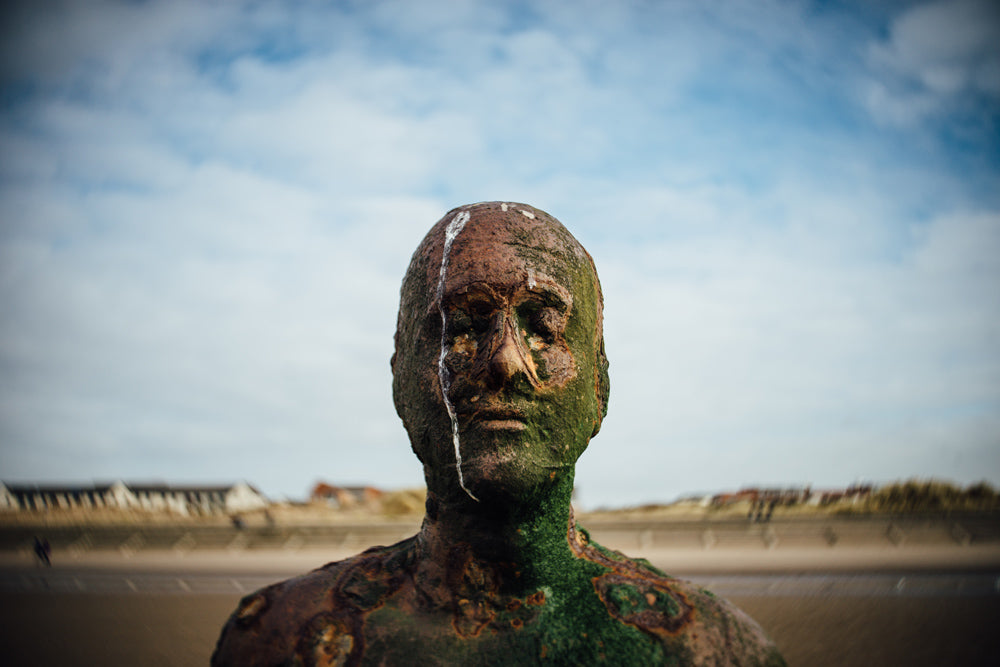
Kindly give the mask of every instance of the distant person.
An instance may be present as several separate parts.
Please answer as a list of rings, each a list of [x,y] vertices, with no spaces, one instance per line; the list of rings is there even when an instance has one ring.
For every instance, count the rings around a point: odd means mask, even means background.
[[[34,552],[38,560],[39,564],[47,567],[51,567],[51,547],[47,539],[36,536],[34,539]]]
[[[261,665],[531,665],[589,665],[604,662],[622,665],[784,665],[780,655],[755,622],[725,601],[650,566],[599,546],[574,521],[570,505],[576,461],[599,429],[606,411],[609,385],[602,330],[602,293],[591,257],[559,222],[540,210],[522,204],[486,203],[454,209],[432,228],[414,254],[403,283],[392,367],[394,402],[424,469],[428,491],[425,518],[419,534],[390,547],[378,547],[245,597],[222,630],[212,662],[215,667]]]
[[[769,523],[773,514],[775,508],[778,502],[776,498],[772,498],[768,503],[766,512],[763,521],[765,523]]]

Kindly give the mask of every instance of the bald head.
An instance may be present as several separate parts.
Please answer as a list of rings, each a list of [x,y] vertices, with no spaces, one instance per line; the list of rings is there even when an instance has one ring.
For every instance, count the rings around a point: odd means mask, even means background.
[[[460,479],[463,466],[454,467],[464,457],[472,485],[488,486],[489,480],[542,465],[549,471],[571,468],[604,417],[608,392],[607,363],[603,350],[601,289],[591,257],[559,221],[542,211],[523,204],[492,202],[458,208],[448,213],[429,232],[413,256],[402,286],[393,365],[395,404],[428,475],[428,483],[447,486]]]

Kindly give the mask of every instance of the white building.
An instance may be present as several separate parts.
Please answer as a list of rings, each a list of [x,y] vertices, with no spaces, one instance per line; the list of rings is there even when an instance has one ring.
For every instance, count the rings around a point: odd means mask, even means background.
[[[111,484],[97,484],[90,486],[55,486],[0,484],[0,511],[46,511],[64,509],[100,509],[104,508],[156,512],[168,512],[181,515],[202,514],[226,514],[266,508],[268,500],[254,487],[244,482],[227,485],[199,486],[176,486],[164,484],[133,484],[119,481]]]

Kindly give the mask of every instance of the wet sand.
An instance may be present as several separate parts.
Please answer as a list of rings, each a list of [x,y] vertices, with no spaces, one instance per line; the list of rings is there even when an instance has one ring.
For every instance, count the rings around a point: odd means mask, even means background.
[[[730,599],[757,620],[775,640],[791,665],[833,666],[838,665],[995,665],[1000,652],[1000,606],[996,598],[793,598],[753,597]],[[5,665],[59,665],[71,667],[144,665],[150,667],[206,665],[222,624],[237,603],[238,595],[85,595],[4,594],[0,608],[0,654]]]
[[[978,666],[997,665],[1000,654],[1000,599],[996,597],[941,598],[927,597],[899,598],[871,597],[730,597],[731,601],[755,618],[775,641],[790,665],[823,667],[830,666]]]
[[[679,576],[707,573],[877,572],[892,571],[1000,571],[1000,543],[964,546],[942,544],[900,547],[869,545],[846,548],[722,548],[712,549],[688,548],[620,549],[630,557],[644,558],[670,574]],[[54,553],[53,560],[58,569],[125,572],[194,572],[242,574],[272,574],[288,577],[358,553],[363,549],[317,548],[293,550],[200,550],[185,552],[151,550],[132,553],[117,551],[90,551],[71,556],[65,552]],[[29,552],[0,551],[0,572],[34,568],[34,556]],[[612,549],[620,546],[604,544]]]
[[[16,593],[0,595],[0,654],[2,663],[13,667],[57,666],[72,667],[120,666],[173,667],[207,664],[220,629],[239,599],[239,595],[85,595],[24,594]]]
[[[917,595],[765,595],[731,596],[731,600],[759,621],[779,645],[791,665],[994,665],[1000,655],[1000,591],[980,592],[975,594]],[[10,586],[0,596],[0,662],[6,665],[111,665],[182,666],[207,664],[221,626],[242,595],[237,589],[229,593],[80,593],[24,592]],[[680,576],[707,573],[836,571],[975,572],[1000,575],[996,549],[880,550],[866,554],[852,550],[782,554],[725,550],[714,554],[665,551],[650,559]],[[142,554],[127,559],[117,554],[91,554],[76,560],[57,559],[53,574],[138,573],[145,576],[241,573],[280,578],[309,569],[341,555],[326,551],[313,553],[262,553]],[[8,577],[41,573],[23,555],[7,554],[0,558],[0,568]]]

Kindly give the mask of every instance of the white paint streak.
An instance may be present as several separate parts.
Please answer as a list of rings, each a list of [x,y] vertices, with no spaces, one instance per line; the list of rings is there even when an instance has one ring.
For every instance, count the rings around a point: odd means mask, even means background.
[[[534,219],[536,217],[535,216],[532,212],[524,210],[519,209],[520,213],[521,213],[526,217],[530,219]]]
[[[437,301],[441,319],[442,330],[441,339],[441,348],[438,363],[438,376],[444,402],[452,427],[452,437],[455,455],[455,464],[460,487],[474,500],[479,501],[464,484],[460,447],[460,441],[457,418],[454,407],[448,395],[450,387],[450,380],[448,371],[445,365],[445,359],[448,347],[447,340],[447,318],[443,302],[445,283],[451,248],[455,239],[470,219],[469,211],[461,211],[455,215],[446,228],[437,292]]]

